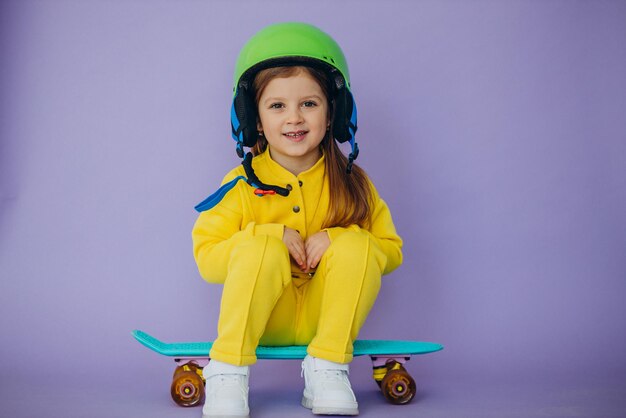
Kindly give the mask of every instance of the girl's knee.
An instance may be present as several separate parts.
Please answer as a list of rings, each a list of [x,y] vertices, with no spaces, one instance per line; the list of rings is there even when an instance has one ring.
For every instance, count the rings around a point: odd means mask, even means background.
[[[360,231],[346,231],[333,240],[327,251],[329,258],[335,263],[340,263],[351,268],[365,265],[370,268],[374,267],[382,272],[385,266],[386,258],[380,249],[377,243],[375,242],[367,231],[362,230]]]
[[[278,280],[285,281],[284,277],[290,277],[290,263],[288,250],[282,241],[272,236],[259,235],[246,240],[238,244],[231,254],[229,265],[229,275],[244,276],[253,281],[259,275],[274,277]]]
[[[289,264],[289,254],[287,249],[283,242],[275,237],[263,235],[258,235],[245,240],[238,244],[235,248],[231,256],[231,261],[233,258],[245,260],[252,262],[257,259],[262,260],[263,262],[279,264],[286,261]]]

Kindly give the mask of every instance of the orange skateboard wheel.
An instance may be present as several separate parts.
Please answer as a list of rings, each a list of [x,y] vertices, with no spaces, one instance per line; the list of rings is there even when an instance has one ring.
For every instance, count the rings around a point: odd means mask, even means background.
[[[396,362],[390,362],[388,365],[388,371],[380,384],[383,395],[388,402],[399,405],[408,403],[414,398],[416,391],[416,386],[414,380],[404,368]]]
[[[171,396],[175,403],[184,407],[191,407],[201,404],[204,400],[205,393],[204,388],[204,383],[202,377],[200,376],[201,368],[194,364],[189,364],[187,365],[177,367],[174,376],[171,387]]]

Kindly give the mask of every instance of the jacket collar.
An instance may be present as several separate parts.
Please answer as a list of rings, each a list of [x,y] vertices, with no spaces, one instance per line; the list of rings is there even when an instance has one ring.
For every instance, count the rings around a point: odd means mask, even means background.
[[[324,153],[312,167],[296,176],[283,167],[278,163],[272,159],[268,148],[254,160],[259,160],[259,167],[262,172],[268,170],[272,178],[265,179],[261,178],[261,181],[271,184],[279,183],[283,182],[287,184],[299,179],[305,179],[318,176],[324,173],[325,169],[325,158]]]

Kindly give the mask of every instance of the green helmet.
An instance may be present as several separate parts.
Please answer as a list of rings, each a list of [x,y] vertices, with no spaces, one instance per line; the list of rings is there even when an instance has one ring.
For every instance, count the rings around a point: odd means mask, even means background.
[[[243,147],[253,147],[258,139],[257,126],[257,110],[252,91],[252,82],[259,71],[268,68],[286,66],[307,66],[326,72],[332,85],[329,101],[333,111],[332,118],[333,126],[332,135],[340,143],[350,141],[352,148],[349,158],[348,173],[351,169],[352,161],[358,156],[358,147],[354,138],[357,127],[357,113],[350,87],[348,66],[342,50],[330,36],[316,27],[308,24],[291,22],[275,24],[265,27],[248,40],[240,52],[235,68],[233,92],[234,96],[231,111],[232,138],[237,142],[237,152],[240,157],[244,157]]]
[[[339,71],[349,88],[349,75],[348,66],[344,55],[338,44],[327,34],[314,26],[302,23],[281,23],[266,27],[249,39],[240,52],[235,66],[234,83],[233,91],[236,92],[239,83],[242,79],[247,81],[251,79],[260,69],[284,65],[292,65],[302,62],[320,66],[330,72]]]

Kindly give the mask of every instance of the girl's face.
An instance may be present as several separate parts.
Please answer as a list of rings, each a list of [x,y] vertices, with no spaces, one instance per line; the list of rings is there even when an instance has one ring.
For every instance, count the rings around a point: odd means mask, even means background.
[[[319,146],[325,135],[329,126],[328,113],[328,103],[322,89],[314,78],[305,71],[301,71],[294,75],[286,78],[274,78],[267,85],[260,96],[258,104],[259,123],[257,127],[264,135],[268,142],[272,159],[293,173],[297,174],[313,166],[321,155]]]

